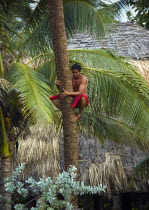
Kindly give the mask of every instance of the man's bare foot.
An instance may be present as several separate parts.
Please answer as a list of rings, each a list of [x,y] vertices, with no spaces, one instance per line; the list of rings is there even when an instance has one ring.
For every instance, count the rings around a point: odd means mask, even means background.
[[[71,122],[74,123],[75,123],[80,119],[81,115],[80,113],[77,113],[74,118],[72,118]]]

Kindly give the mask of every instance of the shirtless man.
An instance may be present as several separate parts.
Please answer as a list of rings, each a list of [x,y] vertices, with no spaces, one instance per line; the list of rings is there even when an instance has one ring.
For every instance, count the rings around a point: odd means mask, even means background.
[[[87,94],[87,78],[83,75],[80,73],[81,69],[81,66],[77,64],[75,64],[71,67],[72,71],[72,79],[73,91],[75,92],[70,92],[66,90],[62,89],[65,91],[59,95],[57,95],[50,97],[50,100],[52,100],[54,104],[57,108],[61,110],[61,101],[60,96],[63,97],[69,96],[73,96],[73,98],[72,107],[77,108],[79,108],[79,112],[76,115],[72,120],[72,122],[76,123],[81,116],[83,111],[83,110],[87,105],[88,107],[89,102]],[[57,79],[56,84],[57,86],[61,86],[62,84],[62,82],[58,80]]]

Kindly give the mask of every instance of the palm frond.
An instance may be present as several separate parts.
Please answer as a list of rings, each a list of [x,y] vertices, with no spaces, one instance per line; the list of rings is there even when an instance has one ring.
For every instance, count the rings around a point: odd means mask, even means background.
[[[143,135],[142,137],[138,132],[138,130],[132,127],[126,122],[124,120],[120,120],[118,116],[114,118],[110,116],[106,116],[106,114],[102,113],[99,112],[95,114],[93,110],[89,108],[86,108],[82,115],[82,119],[79,123],[79,131],[87,133],[91,136],[96,136],[100,141],[100,142],[104,144],[104,139],[109,139],[117,143],[124,143],[132,146],[136,145],[143,149],[149,146],[149,144],[148,139],[143,139]]]
[[[82,32],[86,32],[86,31],[90,34],[95,34],[97,38],[100,38],[104,36],[105,35],[104,24],[105,23],[107,19],[104,19],[104,15],[103,17],[101,13],[100,15],[100,11],[98,11],[96,7],[93,6],[89,3],[85,1],[79,0],[80,1],[69,0],[65,0],[64,3],[64,11],[65,19],[66,31],[71,35],[73,31],[73,34],[77,32],[77,31]]]
[[[106,18],[106,20],[104,20],[108,23],[106,24],[110,23],[113,23],[114,21],[114,19],[120,19],[121,15],[121,7],[115,3],[111,4],[104,4],[104,7],[103,5],[100,9],[99,7],[100,14]],[[116,20],[115,21],[116,23]]]
[[[95,34],[98,39],[104,36],[107,29],[108,23],[110,23],[114,22],[114,21],[113,17],[112,17],[103,11],[98,10],[94,5],[90,3],[83,0],[73,1],[75,0],[64,0],[64,11],[65,21],[66,31],[67,37],[68,39],[73,36],[78,32],[87,32],[90,34]],[[34,56],[40,53],[47,52],[50,50],[51,45],[52,47],[51,40],[51,33],[49,20],[50,16],[49,14],[49,10],[46,4],[41,0],[35,9],[35,10],[32,15],[30,20],[32,24],[31,25],[30,29],[32,33],[29,37],[27,46],[32,56]],[[37,12],[39,12],[39,15],[37,15]],[[44,15],[43,13],[44,10]]]
[[[95,73],[94,78],[92,78],[89,82],[89,87],[90,109],[91,109],[93,113],[98,113],[103,115],[105,114],[110,117],[120,119],[118,120],[125,122],[132,130],[133,128],[138,135],[143,137],[141,138],[148,142],[148,129],[147,129],[149,121],[148,97],[144,96],[143,94],[139,92],[137,88],[132,88],[132,91],[129,87],[130,84],[135,86],[135,83],[131,82],[127,87],[127,85],[123,85],[119,79],[117,80],[112,77],[103,74],[99,74]]]
[[[6,0],[1,0],[1,5],[0,5],[3,11],[4,12],[8,19],[14,20],[16,18],[21,18],[23,22],[25,22],[31,14],[32,9],[31,5],[35,3],[35,1],[33,0],[12,0],[14,1]]]
[[[32,31],[31,32],[28,38],[27,43],[27,49],[30,53],[32,57],[37,56],[39,54],[49,52],[51,49],[52,44],[51,33],[49,18],[49,14],[48,14],[41,20],[40,24],[36,25],[36,28]]]
[[[52,50],[51,51],[47,53],[39,54],[31,59],[32,60],[27,61],[26,65],[29,65],[34,68],[34,69],[39,68],[43,65],[49,61],[49,62],[54,60],[54,54]]]
[[[93,115],[95,114],[101,116],[95,120],[95,125],[100,127],[105,124],[107,134],[108,136],[108,128],[110,134],[110,127],[104,122],[101,123],[100,117],[106,116],[110,118],[121,122],[132,131],[134,129],[139,140],[138,145],[140,142],[148,144],[148,136],[149,134],[147,129],[149,121],[149,111],[148,107],[149,103],[149,88],[144,78],[139,74],[137,70],[121,57],[117,56],[112,53],[108,51],[102,50],[70,50],[70,59],[72,63],[76,61],[82,65],[84,74],[88,74],[89,79],[88,90],[90,102],[90,106],[88,110]],[[128,131],[127,128],[123,129],[120,125],[118,125],[120,130],[118,131],[115,123],[115,132],[113,130],[113,135],[117,131],[124,134],[124,138],[126,141],[127,137],[130,141],[132,134],[132,138],[135,143],[137,138],[133,139],[134,135],[130,131],[125,133],[121,131],[126,129]],[[124,139],[118,135],[115,136],[115,140],[119,138]],[[91,121],[90,119],[88,125],[90,125]],[[110,119],[108,123],[110,124]]]
[[[38,24],[44,19],[42,18],[48,14],[48,2],[44,0],[38,0],[40,1],[35,1],[34,7],[35,5],[35,7],[32,12],[31,16],[30,16],[27,24],[26,27],[29,27],[33,29],[31,30],[35,29],[37,23]]]
[[[0,41],[1,39],[0,43],[2,51],[4,49],[7,54],[13,54],[14,49],[18,50],[19,46],[18,45],[14,45],[12,41],[13,37],[15,37],[19,40],[22,40],[22,38],[20,34],[21,33],[18,33],[16,29],[12,23],[10,23],[9,19],[4,15],[6,14],[1,13],[0,16]],[[1,11],[1,6],[0,8],[0,13]]]
[[[56,70],[55,63],[55,59],[54,59],[49,62],[44,63],[44,64],[36,69],[36,70],[44,76],[47,80],[51,82],[52,86],[53,86],[54,83],[56,78]]]
[[[134,174],[138,174],[141,176],[139,177],[146,178],[148,179],[149,175],[149,155],[146,155],[144,159],[137,164],[134,169]]]
[[[29,115],[32,120],[38,119],[39,118],[45,120],[52,121],[53,106],[49,99],[49,94],[50,96],[52,92],[47,82],[44,78],[44,77],[39,74],[31,69],[31,68],[25,65],[17,63],[16,63],[11,66],[11,67],[9,72],[7,76],[8,79],[12,85],[13,88],[15,88],[21,92],[21,96],[23,99],[25,103],[24,104],[24,108],[27,114],[28,115]]]
[[[87,112],[84,118],[82,115],[82,127],[84,125],[84,129],[88,130],[88,126],[93,125],[91,130],[93,134],[97,136],[102,142],[104,138],[112,136],[110,138],[116,141],[136,143],[140,146],[140,144],[148,146],[148,138],[149,134],[147,129],[149,121],[149,88],[145,80],[133,66],[128,63],[128,61],[121,57],[114,54],[110,51],[102,50],[69,50],[70,63],[78,63],[82,65],[82,72],[89,78],[88,87],[88,93],[90,101],[90,106],[86,108]],[[53,80],[55,80],[55,76],[54,72],[55,66],[54,62],[54,58],[51,53],[49,56],[49,61],[40,67],[39,67],[38,71],[46,77],[46,79],[50,80],[54,91],[56,91]],[[40,59],[43,57],[41,55]]]

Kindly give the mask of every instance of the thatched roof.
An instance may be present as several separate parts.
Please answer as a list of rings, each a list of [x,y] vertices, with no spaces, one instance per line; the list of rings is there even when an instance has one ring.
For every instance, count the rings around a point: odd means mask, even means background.
[[[144,158],[145,153],[137,148],[131,147],[121,144],[115,144],[109,140],[105,140],[105,144],[103,146],[96,138],[88,136],[84,134],[80,134],[79,139],[79,162],[80,180],[84,180],[86,184],[96,185],[101,179],[101,171],[104,171],[103,176],[103,180],[107,183],[110,195],[112,189],[119,191],[124,191],[131,187],[126,186],[128,174],[130,174],[134,166]],[[27,139],[19,141],[19,147],[16,164],[23,162],[27,162],[25,174],[23,175],[25,179],[30,176],[37,178],[49,176],[53,178],[58,174],[59,169],[64,170],[64,157],[63,140],[56,133],[54,128],[38,126],[31,128],[31,133]],[[135,61],[135,65],[140,69],[143,76],[148,80],[148,63],[147,59],[149,58],[149,32],[141,27],[131,23],[122,23],[118,24],[115,24],[115,27],[111,28],[111,34],[102,41],[97,41],[94,37],[87,34],[77,34],[75,38],[69,42],[69,48],[94,48],[106,48],[117,51],[120,55],[130,57],[136,59],[146,59],[146,61]],[[111,179],[115,180],[111,185]],[[135,185],[139,189],[140,185]],[[117,176],[120,172],[122,175]],[[111,178],[112,174],[116,175]]]
[[[80,180],[85,181],[86,184],[97,185],[99,182],[108,186],[108,194],[110,195],[114,189],[114,191],[124,191],[128,190],[127,180],[128,174],[130,174],[135,164],[139,162],[145,156],[144,152],[139,150],[140,149],[130,147],[125,145],[113,143],[113,142],[106,140],[104,145],[101,144],[98,139],[94,137],[90,137],[84,134],[79,134],[79,164]],[[59,167],[64,171],[64,154],[63,139],[58,136],[53,128],[38,125],[31,128],[31,132],[28,138],[24,140],[19,141],[19,147],[16,164],[26,162],[26,169],[23,175],[23,178],[26,179],[30,176],[37,178],[51,176],[52,178],[56,177],[56,176],[59,171]],[[140,185],[135,185],[138,187]]]
[[[138,69],[140,73],[146,80],[149,85],[149,60],[142,60],[144,61],[140,60],[142,61],[138,60],[132,60],[132,64],[134,64]]]
[[[35,178],[35,179],[39,179],[40,177],[44,178],[50,176],[53,180],[57,176],[60,170],[59,163],[59,134],[58,134],[53,126],[48,127],[50,126],[41,125],[43,126],[38,125],[30,127],[30,132],[27,138],[19,140],[19,145],[17,153],[15,156],[15,162],[14,167],[19,164],[22,163],[26,163],[25,171],[24,171],[23,175],[23,179],[27,180],[26,179],[31,176]]]
[[[68,42],[68,47],[71,49],[81,49],[85,48],[94,49],[104,48],[116,51],[119,54],[125,57],[129,57],[135,59],[149,59],[149,30],[147,30],[140,26],[132,23],[118,23],[120,24],[115,24],[111,27],[110,32],[110,34],[106,36],[106,38],[100,41],[96,40],[95,36],[92,36],[88,34],[83,34],[77,33],[75,37]]]
[[[100,143],[98,139],[94,137],[90,137],[85,134],[80,134],[79,139],[79,166],[80,180],[84,181],[86,184],[95,185],[93,184],[98,184],[100,178],[96,170],[95,172],[96,173],[91,175],[90,170],[93,167],[98,166],[99,169],[99,164],[107,164],[107,158],[109,158],[109,168],[106,170],[113,170],[113,176],[112,178],[109,171],[109,175],[105,176],[103,170],[102,172],[104,176],[102,184],[106,184],[110,185],[108,179],[113,179],[113,181],[117,179],[118,178],[115,178],[116,175],[122,173],[122,175],[118,177],[119,186],[115,189],[117,187],[112,185],[111,188],[108,189],[108,193],[111,193],[112,188],[117,191],[118,189],[121,191],[126,191],[130,190],[130,186],[126,185],[127,180],[126,180],[125,176],[130,175],[133,170],[135,165],[143,159],[147,153],[146,153],[138,148],[125,145],[126,144],[118,144],[113,142],[109,140],[105,140],[105,141],[104,145]],[[64,163],[63,154],[63,142],[61,139],[60,144],[60,164],[62,169],[64,169],[64,166],[63,161]],[[139,185],[133,186],[133,190],[140,189],[141,189],[140,183],[137,184]],[[112,166],[112,161],[114,160],[116,164]],[[96,182],[93,182],[92,179],[96,180]],[[115,181],[114,185],[118,183],[116,182]]]

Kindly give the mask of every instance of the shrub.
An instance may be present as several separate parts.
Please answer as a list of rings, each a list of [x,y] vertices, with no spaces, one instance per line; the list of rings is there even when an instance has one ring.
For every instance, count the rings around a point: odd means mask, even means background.
[[[5,185],[6,191],[9,192],[14,193],[16,192],[25,198],[29,193],[30,190],[32,193],[40,195],[40,200],[41,201],[37,200],[35,209],[32,206],[31,210],[35,210],[46,209],[48,210],[66,208],[64,209],[70,210],[74,208],[71,202],[71,198],[75,195],[92,194],[96,194],[96,193],[100,194],[104,191],[106,187],[101,185],[101,184],[95,187],[87,186],[85,186],[84,182],[75,181],[77,177],[76,169],[74,166],[70,166],[66,172],[64,171],[58,175],[58,176],[55,182],[49,177],[45,179],[40,178],[40,180],[38,181],[31,177],[26,181],[25,182],[30,187],[26,188],[23,186],[25,186],[23,182],[18,181],[18,177],[24,169],[25,168],[25,164],[20,164],[12,174],[13,175],[9,178],[5,179],[6,184]],[[26,206],[27,205],[21,204],[16,204],[13,209],[20,210],[24,210]]]

